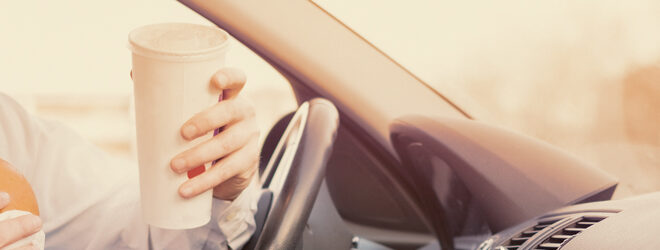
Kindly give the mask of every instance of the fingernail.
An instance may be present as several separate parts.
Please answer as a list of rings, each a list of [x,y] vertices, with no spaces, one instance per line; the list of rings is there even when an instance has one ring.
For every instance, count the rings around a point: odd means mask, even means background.
[[[183,132],[183,134],[184,138],[189,139],[193,138],[196,135],[198,130],[197,127],[191,124],[187,124],[189,125],[185,125],[182,132]]]
[[[228,83],[229,79],[225,74],[220,73],[219,75],[218,73],[216,78],[219,86],[217,86],[221,88],[223,87]]]
[[[41,220],[38,216],[34,215],[31,215],[30,222],[29,222],[32,228],[36,229],[35,230],[41,226]]]
[[[181,188],[181,192],[182,196],[187,197],[189,197],[192,193],[193,192],[192,188],[188,186],[185,186]]]
[[[8,193],[4,192],[0,192],[0,206],[4,206],[9,203],[10,199],[10,197]]]
[[[185,169],[186,162],[184,159],[180,158],[177,158],[173,160],[171,164],[174,171],[178,173],[180,173],[181,172],[184,167]]]

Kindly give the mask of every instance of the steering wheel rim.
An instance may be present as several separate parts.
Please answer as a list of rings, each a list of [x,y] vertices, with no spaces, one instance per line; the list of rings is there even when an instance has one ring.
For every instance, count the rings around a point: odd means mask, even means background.
[[[325,168],[331,152],[339,123],[338,112],[332,103],[324,99],[316,98],[302,104],[295,113],[277,145],[261,177],[261,182],[266,192],[272,192],[272,201],[268,207],[266,218],[261,231],[257,232],[255,249],[292,249],[296,247],[307,221],[322,182],[325,176]]]
[[[263,188],[272,189],[274,200],[278,195],[278,190],[281,189],[281,181],[287,175],[292,163],[293,155],[300,143],[304,129],[304,124],[306,124],[309,111],[309,102],[304,102],[298,109],[290,120],[275,149],[271,155],[271,157],[260,179]],[[270,183],[274,178],[277,183]]]

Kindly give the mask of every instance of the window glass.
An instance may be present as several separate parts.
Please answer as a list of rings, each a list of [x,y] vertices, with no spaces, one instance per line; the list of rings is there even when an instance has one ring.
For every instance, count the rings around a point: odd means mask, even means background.
[[[317,4],[397,62],[477,119],[523,132],[559,146],[617,176],[621,183],[615,196],[622,197],[628,195],[660,190],[660,76],[660,9],[660,2],[649,0],[625,1],[446,1],[345,1],[313,0]]]

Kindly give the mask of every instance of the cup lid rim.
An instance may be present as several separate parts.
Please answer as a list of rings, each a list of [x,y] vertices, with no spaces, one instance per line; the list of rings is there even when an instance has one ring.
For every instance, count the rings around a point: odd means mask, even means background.
[[[163,59],[167,59],[179,61],[196,60],[201,60],[213,57],[218,53],[223,52],[229,46],[229,34],[225,31],[216,27],[207,25],[186,23],[158,23],[141,26],[131,31],[128,36],[129,43],[128,47],[133,53],[149,57]],[[216,45],[207,48],[187,50],[162,50],[148,45],[136,38],[141,33],[149,30],[150,29],[166,26],[173,26],[171,25],[182,26],[188,26],[205,29],[213,32],[217,32],[224,40]]]

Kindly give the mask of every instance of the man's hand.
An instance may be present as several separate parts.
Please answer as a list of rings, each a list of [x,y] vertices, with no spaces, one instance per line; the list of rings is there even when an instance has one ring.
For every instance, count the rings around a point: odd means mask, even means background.
[[[255,117],[255,110],[249,101],[238,95],[246,82],[246,77],[241,70],[226,68],[218,71],[212,78],[211,83],[214,87],[223,90],[223,101],[195,115],[181,126],[181,136],[188,141],[213,132],[216,128],[223,127],[223,129],[219,134],[176,156],[171,161],[171,169],[177,173],[181,174],[209,162],[219,159],[214,165],[201,174],[183,183],[179,189],[180,195],[185,198],[192,197],[212,188],[214,197],[225,200],[233,200],[247,187],[258,168],[259,152],[258,140],[259,133]]]
[[[37,216],[29,214],[21,216],[11,219],[0,221],[0,249],[40,231],[42,226],[41,219]],[[4,192],[0,192],[0,210],[9,204],[10,198],[8,194]],[[32,245],[19,248],[17,249],[33,249]]]

